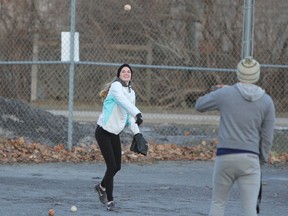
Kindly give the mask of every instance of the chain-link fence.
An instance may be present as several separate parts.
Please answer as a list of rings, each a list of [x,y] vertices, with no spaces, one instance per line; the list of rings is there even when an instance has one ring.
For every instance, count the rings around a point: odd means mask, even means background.
[[[1,134],[13,131],[14,135],[28,137],[33,141],[41,133],[41,141],[45,142],[45,136],[49,134],[51,143],[69,143],[69,131],[74,143],[85,142],[94,142],[93,129],[84,128],[83,122],[90,123],[95,126],[102,105],[98,93],[106,82],[115,76],[117,67],[124,62],[129,63],[134,71],[132,85],[137,95],[137,104],[144,116],[143,133],[148,133],[147,137],[161,143],[167,142],[190,145],[217,137],[218,113],[207,113],[201,115],[194,110],[194,105],[197,98],[205,93],[210,86],[218,84],[231,84],[236,83],[235,68],[242,56],[244,0],[133,0],[16,0],[0,0],[0,44],[0,74],[0,89],[2,117],[1,122]],[[288,151],[287,145],[288,135],[288,19],[288,0],[256,0],[254,8],[253,56],[262,64],[260,84],[274,99],[277,111],[274,150],[278,152]],[[64,133],[55,133],[55,139],[51,134],[51,129],[63,125]],[[48,111],[50,115],[40,116],[42,112],[32,113],[35,108]],[[6,100],[19,99],[18,106]],[[27,124],[21,117],[26,119],[35,123]],[[126,4],[131,6],[130,10],[123,9]],[[68,121],[62,119],[62,115],[68,117]],[[55,122],[49,122],[56,116]]]

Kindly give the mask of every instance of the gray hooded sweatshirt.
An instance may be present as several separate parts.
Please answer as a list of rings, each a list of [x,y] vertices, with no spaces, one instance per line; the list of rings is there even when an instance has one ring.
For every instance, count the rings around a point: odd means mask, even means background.
[[[275,122],[275,111],[274,104],[270,96],[261,88],[253,84],[243,83],[238,83],[231,86],[224,87],[213,92],[207,94],[197,100],[195,107],[197,111],[202,112],[216,110],[220,110],[220,121],[217,148],[224,148],[229,149],[242,150],[255,153],[259,155],[262,162],[267,162],[269,158],[269,154],[273,143],[274,128]]]

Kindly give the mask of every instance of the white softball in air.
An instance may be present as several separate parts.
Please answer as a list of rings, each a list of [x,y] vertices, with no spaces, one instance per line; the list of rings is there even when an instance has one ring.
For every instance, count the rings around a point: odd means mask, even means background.
[[[130,11],[132,7],[131,6],[130,4],[126,4],[125,6],[124,4],[124,10],[126,11]]]
[[[77,207],[76,206],[72,206],[71,208],[71,212],[76,212],[77,211]]]

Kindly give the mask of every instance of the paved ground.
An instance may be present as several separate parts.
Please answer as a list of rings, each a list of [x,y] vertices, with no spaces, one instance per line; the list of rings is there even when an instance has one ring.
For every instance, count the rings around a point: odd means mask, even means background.
[[[123,164],[122,169],[115,179],[115,200],[121,211],[117,213],[106,211],[105,207],[101,205],[92,189],[94,184],[98,182],[104,173],[105,165],[101,163],[84,163],[78,164],[66,163],[7,165],[0,165],[0,216],[47,216],[50,208],[55,210],[55,216],[64,216],[77,215],[81,216],[118,215],[132,216],[139,215],[192,216],[207,215],[210,204],[211,194],[211,178],[213,166],[213,162],[162,162],[151,164]],[[265,216],[287,215],[288,209],[287,205],[288,193],[288,166],[275,167],[266,165],[263,168],[263,197],[260,215]],[[226,215],[233,216],[239,216],[239,204],[237,186],[232,191],[228,204]],[[79,210],[75,213],[69,212],[72,205],[76,205]]]

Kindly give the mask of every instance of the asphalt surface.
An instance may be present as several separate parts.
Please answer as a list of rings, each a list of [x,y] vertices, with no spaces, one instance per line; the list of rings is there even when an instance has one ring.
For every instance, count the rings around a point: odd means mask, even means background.
[[[137,215],[194,216],[208,215],[212,190],[211,185],[213,162],[197,162],[193,161],[179,162],[173,162],[169,161],[150,164],[140,164],[124,163],[121,170],[115,177],[114,196],[116,204],[119,208],[119,212],[107,212],[105,207],[99,201],[93,189],[94,184],[99,182],[105,171],[105,165],[101,163],[82,163],[78,164],[66,163],[32,164],[0,165],[0,216],[47,216],[49,209],[53,208],[56,216],[80,216],[118,215],[133,216]],[[288,166],[280,166],[264,165],[263,170],[263,197],[261,207],[261,216],[287,215],[288,211],[287,203],[288,195]],[[226,215],[233,216],[240,216],[239,195],[238,189],[235,185],[232,191],[227,206]],[[70,212],[72,204],[78,208],[77,212]]]

